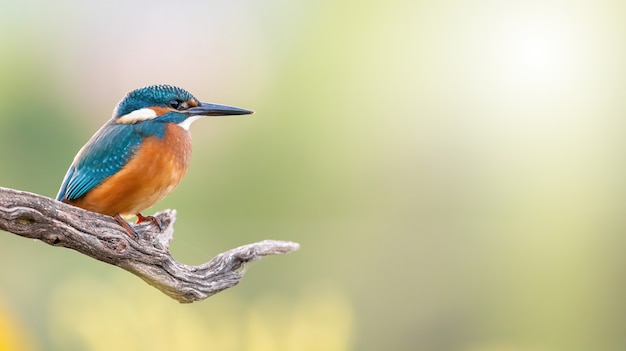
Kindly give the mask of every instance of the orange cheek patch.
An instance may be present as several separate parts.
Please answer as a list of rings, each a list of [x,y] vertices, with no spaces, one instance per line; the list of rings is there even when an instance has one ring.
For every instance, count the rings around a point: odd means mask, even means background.
[[[156,112],[157,117],[158,116],[162,116],[170,112],[174,111],[173,109],[165,107],[160,107],[157,106],[149,108]]]

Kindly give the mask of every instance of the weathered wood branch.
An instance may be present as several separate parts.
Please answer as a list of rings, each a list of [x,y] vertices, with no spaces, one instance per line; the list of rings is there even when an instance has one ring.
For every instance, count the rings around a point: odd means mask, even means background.
[[[138,234],[134,239],[111,217],[91,212],[32,193],[0,187],[0,229],[27,238],[37,239],[51,245],[69,248],[106,263],[120,267],[138,276],[167,295],[183,303],[188,303],[201,300],[238,284],[245,272],[245,263],[256,260],[264,256],[291,252],[299,249],[299,244],[291,242],[267,240],[238,247],[218,255],[211,260],[199,266],[189,266],[176,261],[169,252],[169,245],[173,237],[173,226],[176,216],[175,210],[166,210],[156,214],[163,224],[162,232],[150,221],[132,226]]]

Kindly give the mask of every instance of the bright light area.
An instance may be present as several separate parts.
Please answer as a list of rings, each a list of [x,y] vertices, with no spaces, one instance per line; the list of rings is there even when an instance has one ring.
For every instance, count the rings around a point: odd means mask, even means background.
[[[517,36],[512,38],[514,42],[513,47],[515,56],[510,60],[523,71],[529,73],[548,73],[556,68],[559,63],[564,61],[565,57],[563,50],[560,46],[561,42],[560,38],[546,30],[546,28],[531,27],[529,28],[521,28]]]
[[[529,84],[539,86],[558,88],[562,84],[566,84],[568,75],[573,75],[575,67],[579,65],[580,56],[576,54],[582,49],[576,41],[577,32],[567,23],[568,19],[556,15],[544,16],[530,14],[522,15],[517,14],[514,18],[502,18],[503,23],[499,27],[499,31],[495,32],[490,51],[494,66],[499,74],[513,86],[525,85]]]

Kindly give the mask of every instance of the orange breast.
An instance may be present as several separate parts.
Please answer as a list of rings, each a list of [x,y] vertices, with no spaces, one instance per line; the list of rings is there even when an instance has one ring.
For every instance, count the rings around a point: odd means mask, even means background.
[[[191,154],[191,137],[188,131],[170,122],[167,127],[165,136],[162,140],[156,137],[148,137],[142,144],[133,158],[116,174],[108,178],[101,184],[82,197],[71,202],[74,205],[91,211],[113,216],[118,213],[124,215],[139,213],[162,199],[180,183],[187,170]]]

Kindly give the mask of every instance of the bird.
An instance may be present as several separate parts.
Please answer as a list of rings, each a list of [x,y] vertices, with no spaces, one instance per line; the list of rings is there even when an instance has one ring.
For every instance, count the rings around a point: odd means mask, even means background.
[[[143,87],[129,92],[116,106],[111,117],[87,142],[77,153],[65,175],[55,200],[91,211],[111,216],[133,237],[137,234],[123,217],[137,216],[137,223],[151,221],[162,230],[161,221],[153,216],[144,216],[141,212],[163,199],[180,183],[188,168],[192,149],[190,125],[199,118],[210,116],[246,115],[254,111],[231,106],[202,102],[184,89],[175,86],[162,84]]]

